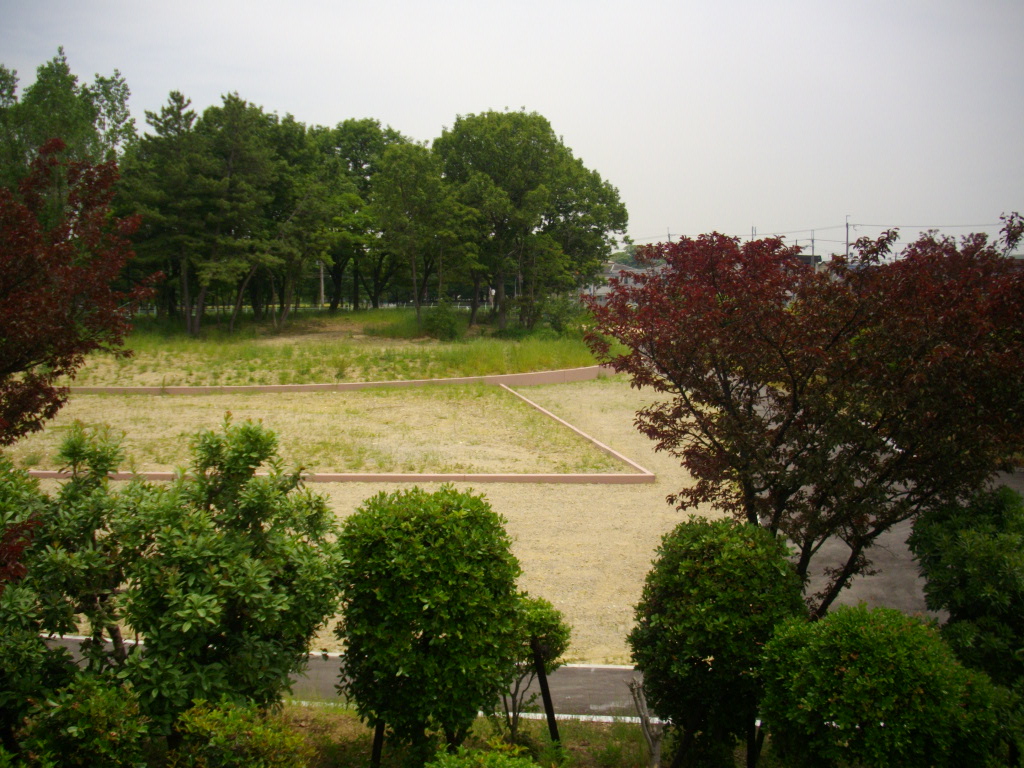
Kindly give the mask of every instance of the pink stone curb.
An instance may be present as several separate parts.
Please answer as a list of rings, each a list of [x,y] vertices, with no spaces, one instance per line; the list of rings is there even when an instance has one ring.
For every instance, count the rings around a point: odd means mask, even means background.
[[[275,393],[329,391],[350,391],[373,388],[389,388],[480,383],[514,385],[533,385],[566,383],[590,380],[613,374],[612,368],[605,366],[588,366],[588,367],[524,373],[451,378],[368,382],[346,382],[315,384],[275,385],[236,385],[178,386],[71,387],[72,394],[145,394],[184,395],[262,392]]]
[[[569,484],[641,484],[655,482],[654,474],[613,473],[603,474],[516,474],[426,473],[422,474],[408,473],[303,473],[303,481],[307,483],[338,483],[353,482],[368,483],[454,482],[477,483],[534,483]],[[130,473],[109,473],[108,478],[112,481],[130,481],[134,479],[142,479],[150,481],[171,481],[178,476],[172,472],[152,472]],[[67,480],[72,476],[69,472],[46,470],[29,470],[30,475],[39,479]],[[256,473],[263,477],[267,473]]]

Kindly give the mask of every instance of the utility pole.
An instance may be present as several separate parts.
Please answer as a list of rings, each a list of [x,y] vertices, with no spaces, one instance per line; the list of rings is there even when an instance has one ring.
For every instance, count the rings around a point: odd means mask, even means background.
[[[813,229],[812,231],[811,245],[812,247],[812,263],[814,262],[815,250],[815,233]]]
[[[849,258],[849,213],[846,216],[846,255],[847,261]]]

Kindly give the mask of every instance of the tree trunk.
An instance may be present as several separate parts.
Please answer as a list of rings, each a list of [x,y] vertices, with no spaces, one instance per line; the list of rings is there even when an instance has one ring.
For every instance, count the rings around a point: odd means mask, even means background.
[[[417,259],[414,252],[408,259],[410,264],[412,281],[414,305],[415,309],[417,329],[422,329],[421,307],[422,299],[421,292],[419,288],[417,270]]]
[[[185,305],[186,319],[186,330],[192,336],[198,336],[200,332],[202,319],[205,311],[205,304],[208,291],[208,286],[201,286],[198,294],[193,305]]]
[[[283,327],[288,319],[294,292],[295,281],[294,274],[289,271],[285,275],[282,293],[282,308],[280,324]]]
[[[660,764],[661,752],[665,726],[652,724],[642,684],[635,676],[627,682],[640,721],[641,727],[649,751],[648,768],[657,768]]]
[[[181,293],[181,309],[186,331],[189,335],[193,335],[191,316],[192,309],[188,278],[188,266],[187,259],[183,256],[181,259],[180,279]]]
[[[375,724],[374,738],[373,742],[371,760],[371,768],[379,768],[380,764],[385,732],[385,722],[382,720],[377,720]]]
[[[359,287],[361,275],[359,270],[358,263],[355,263],[353,270],[352,299],[352,307],[353,311],[358,311],[359,309],[360,288]]]
[[[507,323],[507,307],[505,283],[505,276],[503,270],[496,275],[496,293],[495,300],[499,330],[505,330]]]
[[[346,257],[342,260],[339,256],[335,260],[330,269],[331,287],[331,294],[329,310],[332,313],[336,312],[340,306],[342,295],[342,285],[344,273],[350,259],[350,257]]]
[[[473,290],[471,300],[471,312],[469,322],[469,326],[473,326],[476,322],[477,314],[480,303],[480,292],[482,280],[482,275],[478,273],[473,273]]]
[[[253,266],[239,285],[237,290],[236,299],[232,313],[229,320],[229,334],[233,334],[235,323],[240,313],[244,298],[246,288],[256,271],[257,267]]]

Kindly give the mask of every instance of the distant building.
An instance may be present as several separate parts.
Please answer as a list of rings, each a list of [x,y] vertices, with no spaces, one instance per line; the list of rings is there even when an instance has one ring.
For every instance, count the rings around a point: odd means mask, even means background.
[[[589,296],[596,297],[598,301],[603,303],[611,290],[610,282],[612,278],[622,281],[631,282],[631,276],[662,269],[662,266],[643,268],[632,267],[613,261],[607,261],[603,266],[602,271],[595,283],[585,288],[584,293]]]

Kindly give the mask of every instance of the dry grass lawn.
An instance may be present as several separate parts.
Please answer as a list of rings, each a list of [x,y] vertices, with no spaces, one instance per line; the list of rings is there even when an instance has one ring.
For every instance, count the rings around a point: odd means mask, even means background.
[[[229,410],[234,420],[260,420],[278,434],[281,454],[289,464],[302,466],[312,472],[570,473],[621,472],[630,470],[566,428],[560,426],[519,399],[497,387],[484,384],[338,392],[218,394],[178,396],[156,395],[75,395],[43,431],[22,439],[8,451],[17,465],[39,469],[58,469],[57,451],[66,429],[76,420],[92,427],[106,425],[123,436],[123,446],[136,472],[170,471],[188,464],[190,439],[198,430],[217,428]]]

